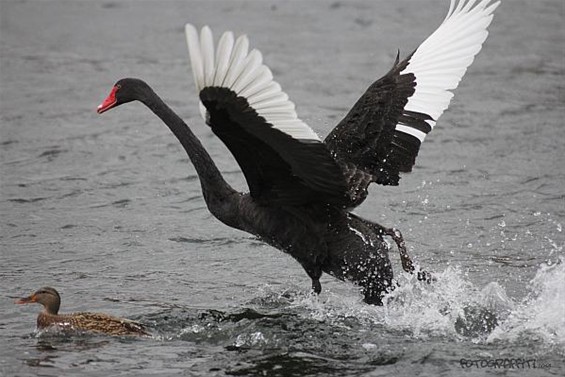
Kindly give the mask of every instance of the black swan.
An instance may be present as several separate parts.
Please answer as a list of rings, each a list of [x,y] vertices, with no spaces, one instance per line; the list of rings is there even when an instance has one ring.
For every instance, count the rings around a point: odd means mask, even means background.
[[[204,198],[211,213],[224,224],[255,235],[265,242],[289,254],[300,263],[311,279],[313,292],[321,292],[320,276],[325,272],[339,279],[351,281],[360,286],[367,303],[382,304],[382,297],[392,285],[393,273],[384,236],[392,236],[400,249],[403,268],[410,272],[414,271],[399,230],[384,227],[349,212],[365,200],[369,184],[398,185],[400,172],[411,172],[421,143],[449,104],[455,89],[488,35],[487,28],[499,3],[488,0],[451,0],[449,11],[442,25],[402,62],[397,58],[391,70],[367,89],[343,120],[321,141],[317,134],[297,117],[293,104],[273,79],[271,72],[262,62],[262,56],[258,50],[248,51],[249,44],[246,35],[235,39],[231,32],[224,32],[215,51],[212,33],[207,26],[199,34],[191,24],[185,26],[192,68],[200,100],[200,109],[207,124],[229,149],[240,166],[249,187],[249,193],[238,193],[225,181],[209,155],[185,123],[142,80],[129,78],[118,81],[98,109],[99,114],[133,100],[141,101],[165,123],[181,143],[199,175]]]

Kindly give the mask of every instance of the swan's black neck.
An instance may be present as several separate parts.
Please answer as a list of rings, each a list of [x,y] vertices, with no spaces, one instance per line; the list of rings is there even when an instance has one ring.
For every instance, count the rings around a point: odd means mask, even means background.
[[[148,88],[140,100],[156,114],[169,128],[181,143],[196,170],[200,180],[204,198],[211,212],[220,220],[226,222],[225,216],[228,215],[229,210],[227,207],[231,204],[237,193],[224,179],[211,157],[187,125],[152,89]]]

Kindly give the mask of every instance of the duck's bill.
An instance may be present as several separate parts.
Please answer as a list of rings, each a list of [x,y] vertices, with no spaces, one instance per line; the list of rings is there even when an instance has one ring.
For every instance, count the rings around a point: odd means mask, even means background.
[[[20,298],[15,301],[16,304],[24,304],[31,303],[35,302],[35,296],[33,295],[28,297],[22,298]]]

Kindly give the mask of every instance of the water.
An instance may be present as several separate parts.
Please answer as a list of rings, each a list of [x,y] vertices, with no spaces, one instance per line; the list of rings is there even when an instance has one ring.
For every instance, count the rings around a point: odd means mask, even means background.
[[[99,117],[94,111],[116,80],[127,75],[145,79],[192,127],[230,182],[243,191],[246,185],[232,158],[199,118],[183,33],[183,23],[210,24],[217,34],[226,29],[248,34],[287,93],[297,103],[300,116],[324,136],[340,119],[368,84],[387,71],[399,47],[406,55],[443,20],[448,1],[348,2],[80,2],[58,1],[4,1],[0,3],[0,117],[1,221],[0,374],[10,376],[202,375],[330,375],[343,376],[493,374],[555,376],[564,374],[565,339],[564,170],[564,8],[560,0],[507,1],[498,9],[486,45],[461,84],[450,107],[422,147],[414,172],[402,178],[400,187],[372,187],[370,197],[357,212],[384,225],[400,227],[418,265],[435,273],[438,281],[427,286],[402,273],[398,257],[392,255],[399,285],[383,307],[366,306],[354,286],[324,277],[321,297],[309,295],[309,279],[292,258],[216,221],[206,210],[195,173],[174,137],[141,104],[127,105]],[[151,327],[152,338],[134,339],[33,332],[38,307],[14,305],[11,296],[23,296],[44,285],[56,286],[63,296],[63,311],[99,311],[136,319]],[[510,371],[512,359],[530,360],[530,369]],[[499,358],[506,369],[492,367]]]

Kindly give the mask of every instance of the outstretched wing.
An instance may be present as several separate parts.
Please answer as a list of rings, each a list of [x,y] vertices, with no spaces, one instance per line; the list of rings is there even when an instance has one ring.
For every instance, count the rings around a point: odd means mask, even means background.
[[[499,1],[491,4],[491,0],[451,0],[449,11],[442,24],[409,56],[401,62],[397,59],[392,69],[383,77],[371,85],[346,116],[325,139],[325,143],[344,167],[350,188],[355,186],[361,201],[366,195],[366,189],[370,181],[385,185],[398,185],[400,172],[410,172],[415,162],[421,143],[450,103],[454,90],[479,51],[488,35],[487,30]],[[355,177],[363,177],[363,183],[357,182]],[[373,178],[367,179],[368,173]]]
[[[244,174],[252,197],[260,203],[283,205],[300,205],[318,202],[340,204],[345,200],[346,185],[341,169],[314,131],[298,118],[293,104],[273,79],[272,73],[262,62],[262,54],[256,50],[248,51],[249,45],[246,35],[235,39],[231,32],[223,33],[215,52],[211,29],[205,26],[199,34],[192,25],[186,24],[186,34],[194,78],[200,98],[202,114],[207,123],[233,154]]]

